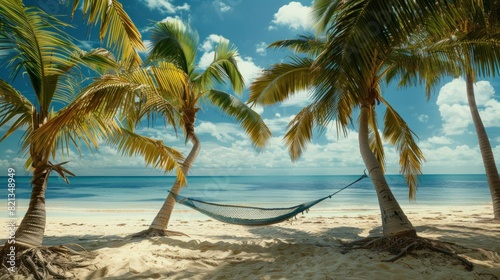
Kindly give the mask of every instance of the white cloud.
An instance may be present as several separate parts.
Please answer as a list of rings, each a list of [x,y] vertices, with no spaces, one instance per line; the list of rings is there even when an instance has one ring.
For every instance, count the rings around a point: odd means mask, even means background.
[[[272,21],[272,25],[269,26],[269,30],[277,29],[278,26],[287,26],[293,30],[306,30],[311,28],[313,24],[311,13],[311,7],[304,6],[299,2],[295,2],[293,1],[288,4],[281,7],[280,8],[277,13],[274,14],[274,18]]]
[[[304,90],[305,91],[300,91],[292,95],[287,99],[280,104],[281,107],[293,107],[291,106],[298,107],[304,107],[310,104],[312,101],[310,98],[308,91]]]
[[[471,113],[467,102],[466,89],[466,85],[465,80],[461,79],[455,79],[451,82],[444,85],[440,91],[436,103],[439,107],[439,109],[443,123],[443,130],[446,135],[459,135],[464,134],[472,123]],[[500,126],[500,122],[497,121],[500,114],[500,102],[494,98],[494,90],[489,81],[480,81],[475,84],[474,88],[478,109],[485,126],[488,127]]]
[[[227,43],[229,43],[229,40],[226,38],[220,35],[215,34],[211,34],[206,38],[202,44],[201,49],[205,52],[209,52],[213,50],[217,44],[222,42]]]
[[[262,114],[264,111],[264,107],[260,105],[256,105],[252,107],[253,110],[260,115],[262,115]]]
[[[421,122],[425,123],[429,120],[429,116],[425,114],[419,114],[421,115],[417,115],[417,119]]]
[[[196,131],[198,135],[208,134],[210,135],[219,141],[223,143],[232,142],[236,139],[235,137],[243,135],[241,129],[236,124],[224,123],[219,123],[215,124],[211,122],[204,121],[195,127],[195,131]]]
[[[183,139],[182,132],[182,131],[179,132],[179,136],[177,135],[173,129],[174,128],[168,127],[142,127],[137,129],[136,128],[136,133],[159,140],[164,141],[165,145],[170,145],[167,143],[175,143],[180,140],[178,139]]]
[[[246,58],[237,57],[236,59],[238,67],[244,79],[245,85],[248,87],[253,81],[256,78],[262,73],[263,69],[255,64],[252,59],[251,57],[244,57]]]
[[[278,113],[281,116],[270,119],[264,119],[264,121],[271,131],[272,131],[273,135],[283,135],[288,124],[295,116],[294,115],[288,116],[282,116]]]
[[[185,3],[184,4],[180,6],[175,6],[175,5],[171,3],[174,1],[168,0],[142,0],[142,2],[146,4],[149,9],[154,10],[158,10],[163,13],[175,13],[179,11],[189,11],[190,7],[189,4]]]
[[[217,12],[221,13],[225,13],[230,11],[231,9],[231,7],[222,1],[218,0],[217,0],[213,2],[213,5]]]
[[[209,51],[211,52],[204,52],[200,58],[199,62],[198,63],[198,67],[203,70],[208,68],[213,60],[214,60],[215,52],[213,51]]]
[[[265,56],[267,53],[267,43],[263,42],[262,42],[256,45],[256,53],[262,56]]]
[[[473,173],[484,172],[484,167],[482,166],[482,162],[478,146],[472,147],[465,145],[458,145],[456,146],[445,146],[426,148],[422,148],[427,161],[424,165],[424,173]]]
[[[186,29],[186,25],[185,25],[183,20],[178,16],[173,16],[175,17],[169,16],[168,16],[160,21],[161,22],[176,22],[182,26],[182,28]],[[148,32],[154,28],[153,24],[142,29],[141,30],[142,33],[144,33]],[[147,41],[149,40],[144,40]]]
[[[453,140],[447,137],[443,136],[435,136],[428,138],[427,141],[432,144],[446,145],[454,143],[453,142]]]

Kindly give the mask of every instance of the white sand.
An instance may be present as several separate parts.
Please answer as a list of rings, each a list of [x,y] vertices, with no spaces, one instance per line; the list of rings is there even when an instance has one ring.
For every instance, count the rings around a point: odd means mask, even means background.
[[[128,211],[78,213],[77,217],[69,215],[49,217],[45,240],[46,245],[57,245],[67,243],[76,243],[96,253],[97,257],[89,267],[77,269],[71,272],[78,279],[298,279],[493,279],[492,274],[500,279],[500,225],[486,222],[493,217],[490,205],[472,207],[446,208],[415,206],[404,210],[421,236],[457,244],[466,247],[457,252],[475,264],[474,270],[469,272],[456,260],[438,253],[425,250],[417,251],[394,262],[382,262],[390,256],[390,253],[359,250],[343,253],[339,241],[352,241],[368,236],[381,235],[380,217],[378,211],[370,210],[344,215],[336,210],[328,215],[328,211],[313,212],[293,221],[265,227],[245,227],[225,224],[209,219],[186,220],[185,207],[175,212],[169,229],[185,233],[191,237],[160,237],[148,239],[130,239],[128,235],[146,229],[154,214]]]

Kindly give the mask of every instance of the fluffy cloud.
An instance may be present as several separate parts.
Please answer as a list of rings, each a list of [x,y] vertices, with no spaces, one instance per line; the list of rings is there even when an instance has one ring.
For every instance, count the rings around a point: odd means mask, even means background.
[[[299,2],[295,2],[293,1],[288,4],[283,6],[274,14],[274,18],[272,21],[272,25],[269,26],[269,29],[272,30],[277,29],[277,26],[286,26],[293,30],[306,30],[311,28],[313,24],[311,13],[311,7],[304,6]]]
[[[467,128],[473,123],[467,101],[466,90],[466,85],[465,80],[461,79],[455,79],[451,82],[444,85],[441,89],[436,103],[439,107],[439,109],[443,123],[443,130],[446,135],[460,135],[467,131]],[[476,83],[474,87],[477,105],[483,122],[486,127],[500,126],[498,119],[500,112],[500,102],[494,98],[494,90],[489,81],[481,81]]]
[[[171,3],[174,1],[168,0],[142,0],[143,3],[146,4],[149,9],[154,10],[158,10],[162,12],[163,13],[175,13],[179,11],[188,11],[190,8],[189,4],[185,3],[184,4],[180,6],[175,6],[175,5]]]

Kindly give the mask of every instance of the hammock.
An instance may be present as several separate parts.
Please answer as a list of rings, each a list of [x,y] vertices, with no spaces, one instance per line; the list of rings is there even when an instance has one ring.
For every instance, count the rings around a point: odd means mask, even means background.
[[[187,206],[221,222],[242,225],[254,226],[269,225],[285,221],[296,216],[298,214],[308,210],[310,208],[326,199],[331,197],[336,194],[361,180],[368,176],[364,173],[361,177],[332,194],[319,199],[291,207],[283,208],[265,208],[233,205],[219,204],[203,201],[178,195],[171,193],[175,198],[178,203]]]

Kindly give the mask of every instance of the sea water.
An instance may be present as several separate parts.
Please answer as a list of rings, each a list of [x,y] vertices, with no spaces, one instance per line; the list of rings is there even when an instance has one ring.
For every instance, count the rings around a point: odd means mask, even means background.
[[[61,215],[103,215],[103,213],[121,213],[126,212],[136,216],[144,216],[148,219],[159,210],[176,178],[171,176],[147,177],[78,177],[70,178],[70,184],[66,184],[62,179],[54,176],[49,179],[49,185],[46,195],[47,217]],[[193,176],[188,178],[188,186],[182,189],[181,195],[216,203],[242,205],[260,207],[288,207],[321,198],[331,194],[358,179],[361,175],[351,175],[347,176]],[[491,198],[485,174],[475,175],[426,175],[420,176],[415,200],[409,200],[409,192],[403,176],[397,175],[386,175],[387,180],[395,196],[403,208],[416,205],[423,206],[447,206],[454,207],[478,205],[491,205]],[[369,178],[365,178],[353,185],[319,204],[312,209],[313,215],[324,215],[325,213],[342,214],[378,209],[376,193]],[[21,218],[28,205],[31,191],[30,177],[17,176],[16,181],[16,202],[19,216]],[[177,218],[202,218],[202,215],[182,205],[176,205]],[[1,202],[0,207],[7,208],[7,187],[0,191]],[[0,177],[0,182],[7,186],[7,177]]]

